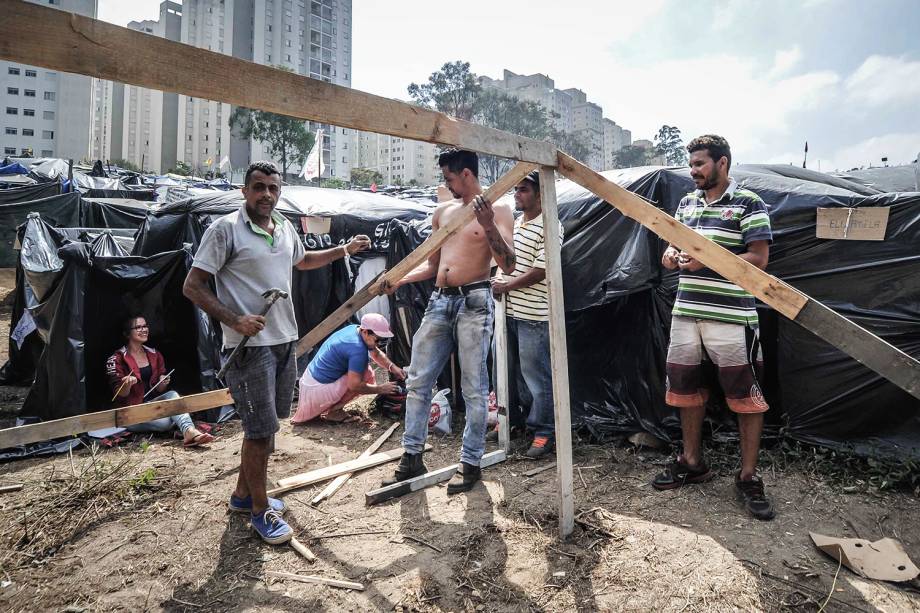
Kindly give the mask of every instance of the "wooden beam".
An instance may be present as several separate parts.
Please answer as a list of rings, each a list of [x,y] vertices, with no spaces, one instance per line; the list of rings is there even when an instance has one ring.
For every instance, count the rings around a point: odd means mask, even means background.
[[[674,245],[691,254],[708,267],[748,291],[775,310],[836,347],[915,397],[920,399],[920,362],[909,355],[779,279],[761,270],[686,226],[664,212],[573,159],[560,152],[558,169],[562,174],[596,194],[627,216],[637,221]]]
[[[315,505],[330,497],[343,486],[349,480],[353,473],[347,473],[337,477],[323,490],[311,500],[311,504]],[[399,422],[395,422],[368,447],[363,453],[358,456],[358,459],[367,457],[375,453],[399,426]]]
[[[574,494],[573,481],[570,403],[565,315],[561,258],[560,226],[556,196],[554,169],[550,167],[540,167],[540,186],[544,232],[544,244],[546,264],[546,278],[549,302],[549,326],[555,425],[555,434],[559,531],[560,539],[566,539],[574,529]]]
[[[227,388],[168,400],[163,400],[54,420],[0,430],[0,449],[38,442],[104,428],[129,426],[164,417],[209,409],[234,404]]]
[[[534,140],[452,118],[445,114],[263,65],[138,32],[82,16],[17,0],[3,0],[0,24],[0,59],[27,64],[216,101],[349,128],[460,147],[508,158],[555,165],[555,147],[547,142]]]
[[[271,496],[282,494],[289,491],[331,479],[343,474],[352,473],[370,468],[399,459],[403,453],[403,448],[398,448],[375,454],[364,458],[360,458],[329,466],[279,480],[277,487],[266,492]],[[433,447],[428,443],[423,451],[430,451]]]
[[[389,485],[365,493],[365,500],[367,507],[390,499],[408,494],[448,480],[457,472],[460,467],[459,463],[447,466],[404,481]],[[503,461],[507,458],[504,450],[498,450],[483,455],[480,462],[480,468],[485,468]]]
[[[366,304],[378,294],[377,289],[382,280],[394,283],[419,266],[433,253],[439,249],[448,239],[474,219],[473,207],[466,206],[460,215],[453,217],[450,222],[440,227],[434,232],[419,246],[379,279],[372,282],[356,293],[300,340],[297,346],[297,355],[300,356],[308,352],[349,319],[351,315]],[[527,163],[518,163],[484,192],[485,197],[493,203],[510,190],[528,173],[537,167]]]
[[[274,578],[292,580],[300,582],[319,584],[342,588],[362,591],[364,588],[363,584],[352,582],[339,580],[316,576],[307,576],[278,571],[270,571],[265,571],[266,578]]]
[[[495,318],[494,331],[495,345],[493,358],[495,366],[495,381],[496,403],[499,407],[498,418],[498,429],[499,447],[507,453],[510,453],[509,385],[509,372],[507,356],[508,342],[506,311],[506,294],[502,294],[495,302]]]
[[[297,539],[293,536],[289,542],[289,543],[292,548],[309,562],[311,563],[315,562],[317,558],[313,552]]]

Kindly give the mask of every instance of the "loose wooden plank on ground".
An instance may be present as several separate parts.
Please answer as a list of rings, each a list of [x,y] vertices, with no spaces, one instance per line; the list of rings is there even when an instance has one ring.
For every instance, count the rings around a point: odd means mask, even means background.
[[[475,218],[472,207],[467,206],[462,213],[430,235],[425,241],[391,269],[384,274],[381,279],[393,283],[400,280],[407,274],[427,260],[430,255],[436,251],[453,235]],[[380,280],[369,284],[356,293],[300,340],[297,346],[297,356],[304,355],[350,318],[352,314],[365,305],[378,294],[377,289]],[[510,190],[529,172],[536,168],[532,164],[518,163],[484,192],[485,197],[493,203]]]
[[[285,579],[308,583],[313,583],[348,589],[352,589],[361,591],[364,590],[364,586],[358,583],[315,576],[307,576],[277,571],[265,571],[265,576],[271,578]]]
[[[453,464],[410,479],[370,491],[365,493],[365,500],[367,507],[390,499],[408,494],[448,480],[459,470],[459,464]],[[485,468],[503,461],[507,458],[504,449],[484,454],[480,463],[480,468]]]
[[[317,558],[313,552],[297,539],[292,537],[289,543],[292,548],[309,562],[311,563],[315,562]]]
[[[0,449],[83,433],[92,430],[113,427],[124,427],[164,417],[210,409],[233,404],[233,400],[227,388],[218,390],[190,395],[175,399],[163,400],[54,420],[0,430]]]
[[[82,16],[25,2],[6,0],[3,4],[3,18],[0,22],[0,58],[12,61],[247,107],[337,126],[462,147],[513,159],[526,160],[544,164],[555,164],[555,147],[550,144],[455,119],[445,114],[237,58],[138,32]]]
[[[311,504],[315,505],[325,499],[329,498],[349,480],[353,473],[347,473],[337,477],[323,490],[311,500]],[[399,422],[395,422],[368,447],[358,458],[365,458],[375,453],[399,426]]]
[[[357,472],[399,459],[404,451],[401,447],[362,458],[356,459],[285,478],[278,481],[278,487],[268,491],[268,495],[272,496],[331,479],[343,474]],[[424,452],[432,449],[431,445],[425,445]]]

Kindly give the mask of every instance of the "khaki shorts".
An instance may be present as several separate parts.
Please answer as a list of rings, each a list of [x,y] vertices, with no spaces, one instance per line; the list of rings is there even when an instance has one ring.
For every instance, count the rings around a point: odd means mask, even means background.
[[[671,326],[671,337],[667,360],[666,403],[677,408],[704,406],[709,395],[702,384],[702,361],[705,353],[717,367],[719,380],[729,408],[735,413],[762,413],[769,409],[758,382],[758,376],[762,369],[762,360],[759,347],[758,330],[744,325],[674,315]]]

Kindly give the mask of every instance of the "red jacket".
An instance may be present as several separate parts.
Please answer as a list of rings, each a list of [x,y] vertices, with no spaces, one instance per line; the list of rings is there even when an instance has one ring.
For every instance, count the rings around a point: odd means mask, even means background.
[[[141,373],[136,361],[128,352],[126,347],[122,347],[109,357],[106,363],[106,373],[113,396],[121,385],[124,377],[131,374],[138,379],[137,383],[131,387],[130,392],[127,396],[117,396],[113,403],[114,407],[128,406],[142,403],[145,392],[144,384],[141,380]],[[143,346],[147,353],[148,360],[152,370],[150,382],[155,384],[166,373],[165,362],[162,354],[147,346]]]

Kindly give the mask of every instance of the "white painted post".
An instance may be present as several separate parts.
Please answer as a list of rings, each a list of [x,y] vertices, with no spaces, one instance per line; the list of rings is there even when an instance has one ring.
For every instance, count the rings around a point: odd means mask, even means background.
[[[506,304],[506,297],[503,293],[495,302],[495,323],[494,327],[495,343],[494,359],[495,369],[494,374],[495,378],[496,402],[500,409],[498,417],[499,431],[499,448],[510,454],[510,423],[508,414],[509,390],[509,377],[507,357],[508,340],[507,333],[507,324],[505,308]],[[500,411],[504,408],[504,414]]]
[[[546,276],[549,298],[549,320],[550,348],[554,397],[555,431],[557,470],[559,533],[561,539],[567,538],[574,529],[574,505],[571,424],[564,302],[561,263],[561,247],[555,185],[555,170],[551,167],[543,166],[539,170],[544,229],[544,244],[546,260]]]

